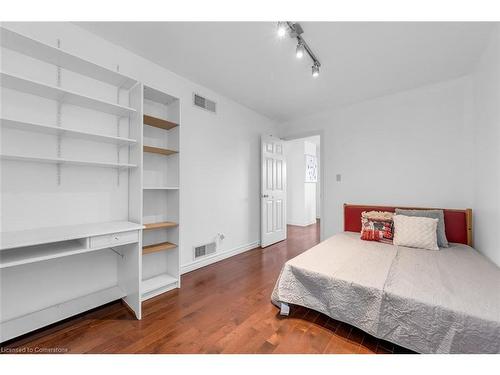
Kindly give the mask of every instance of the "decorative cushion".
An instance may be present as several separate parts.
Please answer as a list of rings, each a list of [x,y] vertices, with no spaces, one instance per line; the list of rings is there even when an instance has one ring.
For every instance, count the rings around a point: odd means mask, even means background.
[[[393,234],[393,225],[392,218],[394,214],[390,212],[376,211],[371,211],[367,212],[362,212],[361,219],[362,224],[361,233],[361,239],[364,240],[371,241],[392,242]]]
[[[396,215],[393,217],[394,227],[394,237],[393,241],[394,245],[419,248],[431,250],[439,250],[437,243],[437,231],[438,219],[422,217],[414,217],[402,215]]]
[[[444,213],[443,210],[417,210],[403,209],[395,208],[396,215],[414,216],[421,217],[428,217],[438,219],[437,234],[437,242],[439,247],[447,247],[449,246],[445,231]]]

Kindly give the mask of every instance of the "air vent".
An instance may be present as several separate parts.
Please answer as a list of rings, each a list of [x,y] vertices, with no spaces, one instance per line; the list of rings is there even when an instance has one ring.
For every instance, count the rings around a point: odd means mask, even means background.
[[[193,97],[193,101],[194,105],[201,108],[211,112],[216,113],[216,104],[215,102],[205,98],[195,93]]]
[[[200,246],[194,247],[194,258],[195,260],[208,255],[212,254],[216,252],[216,244],[217,243],[214,242],[206,244]]]

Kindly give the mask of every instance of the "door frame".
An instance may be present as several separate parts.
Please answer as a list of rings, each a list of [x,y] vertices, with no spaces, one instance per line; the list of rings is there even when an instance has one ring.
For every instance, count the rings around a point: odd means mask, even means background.
[[[327,193],[325,187],[324,168],[325,164],[324,159],[324,130],[314,130],[310,131],[307,131],[295,133],[284,137],[280,137],[284,142],[297,139],[306,138],[313,136],[320,136],[320,185],[321,199],[320,206],[321,210],[320,227],[320,241],[323,241],[325,238],[325,229],[324,222],[325,204]],[[288,205],[288,199],[287,202]]]

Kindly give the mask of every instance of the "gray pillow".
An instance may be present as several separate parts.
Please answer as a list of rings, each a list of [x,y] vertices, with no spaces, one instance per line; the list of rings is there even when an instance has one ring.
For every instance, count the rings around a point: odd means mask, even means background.
[[[445,231],[444,214],[443,210],[416,210],[402,209],[396,208],[395,211],[396,215],[401,215],[419,217],[425,217],[438,219],[437,232],[437,242],[439,247],[448,247],[449,245],[446,236]]]

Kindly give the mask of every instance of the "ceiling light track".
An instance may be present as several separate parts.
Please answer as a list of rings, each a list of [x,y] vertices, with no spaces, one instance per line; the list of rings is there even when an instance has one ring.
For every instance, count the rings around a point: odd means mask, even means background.
[[[304,56],[304,50],[309,56],[313,62],[312,69],[312,76],[316,78],[319,74],[319,70],[321,63],[302,36],[304,31],[300,24],[287,21],[283,22],[278,22],[277,29],[278,36],[282,38],[283,37],[288,34],[292,38],[296,38],[298,43],[296,50],[296,57],[300,59]]]

